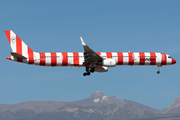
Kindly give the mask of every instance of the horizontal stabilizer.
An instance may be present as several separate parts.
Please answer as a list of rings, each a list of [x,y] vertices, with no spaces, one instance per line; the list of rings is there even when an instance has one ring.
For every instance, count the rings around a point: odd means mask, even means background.
[[[16,58],[24,59],[28,59],[27,58],[15,52],[11,52],[11,55]]]

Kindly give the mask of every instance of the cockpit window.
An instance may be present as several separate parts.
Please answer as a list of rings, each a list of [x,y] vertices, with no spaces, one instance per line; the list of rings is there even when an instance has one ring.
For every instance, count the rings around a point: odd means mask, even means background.
[[[170,56],[168,56],[168,58],[173,58]]]

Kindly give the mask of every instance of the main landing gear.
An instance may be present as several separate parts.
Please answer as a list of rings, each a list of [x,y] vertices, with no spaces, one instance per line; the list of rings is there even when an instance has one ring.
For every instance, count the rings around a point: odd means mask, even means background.
[[[91,75],[89,74],[92,73],[96,70],[94,70],[94,67],[89,69],[89,67],[86,67],[86,72],[82,74],[84,75],[83,76],[89,75],[87,76]]]
[[[160,74],[160,66],[158,66],[158,69],[157,74]]]

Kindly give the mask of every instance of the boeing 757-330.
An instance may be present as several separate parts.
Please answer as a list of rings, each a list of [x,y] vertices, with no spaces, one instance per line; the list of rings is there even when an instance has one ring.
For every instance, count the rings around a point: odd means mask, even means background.
[[[84,76],[89,75],[94,72],[107,72],[109,67],[114,67],[118,65],[149,65],[158,66],[158,69],[157,74],[161,73],[160,72],[160,67],[166,65],[172,65],[176,63],[176,61],[169,55],[164,53],[152,52],[94,52],[91,48],[87,46],[82,37],[80,37],[84,51],[85,52],[57,52],[41,53],[35,52],[26,45],[12,30],[6,30],[5,32],[8,39],[10,45],[12,49],[11,56],[8,56],[7,59],[23,63],[42,66],[53,66],[51,67],[59,66],[70,66],[81,67],[85,67],[86,72],[83,73]]]

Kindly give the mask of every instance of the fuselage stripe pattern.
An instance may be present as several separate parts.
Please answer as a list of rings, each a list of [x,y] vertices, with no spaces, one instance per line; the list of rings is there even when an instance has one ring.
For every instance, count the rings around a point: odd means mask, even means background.
[[[84,63],[84,53],[82,52],[74,52],[50,53],[37,53],[30,49],[14,32],[10,30],[5,31],[5,32],[13,52],[21,55],[26,58],[24,59],[19,59],[23,57],[21,57],[13,56],[13,55],[7,58],[18,62],[20,62],[31,64],[45,66],[86,66]],[[96,53],[103,58],[101,60],[108,58],[109,59],[115,59],[118,66],[119,65],[158,65],[158,66],[175,64],[176,62],[175,60],[168,55],[163,53],[147,52],[96,52]],[[101,65],[99,61],[97,61],[96,64],[97,66]]]
[[[16,52],[21,55],[22,55],[22,42],[20,38],[16,35]],[[23,60],[18,58],[17,61],[19,62],[23,62]]]
[[[79,66],[79,53],[78,52],[74,52],[73,55],[73,65],[75,66]]]
[[[112,58],[112,53],[110,52],[106,52],[107,59],[108,58]]]
[[[38,65],[45,66],[46,58],[45,53],[39,53],[40,55],[40,59],[39,57],[40,61],[40,64]]]
[[[139,65],[145,65],[145,53],[140,52],[139,55],[140,60]]]
[[[166,55],[167,54],[161,53],[162,57],[161,63],[161,67],[162,65],[166,65],[167,60]]]
[[[28,52],[29,64],[34,64],[34,54],[32,50],[28,47]]]
[[[129,61],[128,65],[134,65],[134,56],[132,52],[130,52],[128,53],[129,57],[128,55],[129,59]]]
[[[62,66],[67,66],[68,64],[68,54],[66,53],[62,53]]]
[[[117,52],[118,61],[118,65],[123,65],[123,53],[121,52]]]
[[[150,57],[151,61],[150,60],[150,65],[155,65],[156,63],[156,54],[154,53],[150,53]]]
[[[51,66],[56,66],[57,64],[57,57],[56,53],[51,53]]]

